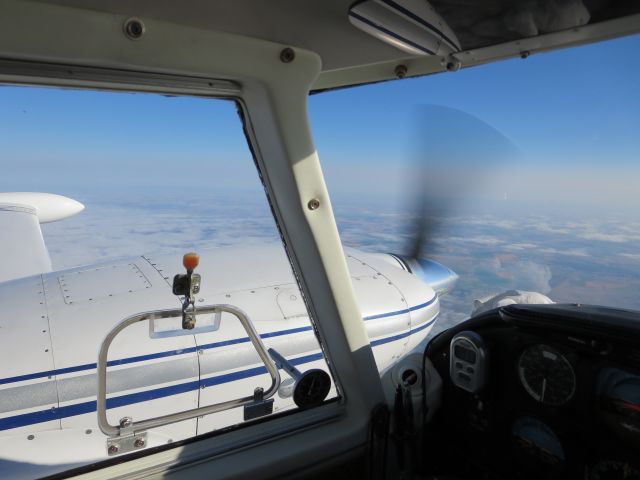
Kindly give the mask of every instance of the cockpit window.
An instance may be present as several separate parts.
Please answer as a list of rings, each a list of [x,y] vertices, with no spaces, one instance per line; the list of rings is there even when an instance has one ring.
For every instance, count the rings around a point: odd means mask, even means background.
[[[228,100],[6,86],[0,89],[3,172],[0,199],[0,305],[0,478],[34,478],[122,456],[302,408],[311,408],[337,398],[337,389],[284,249],[245,138],[235,102]]]
[[[640,61],[635,53],[640,46],[640,37],[636,36],[481,66],[456,72],[317,95],[310,98],[310,114],[316,128],[316,137],[343,242],[349,246],[372,252],[393,252],[395,256],[434,260],[459,276],[456,285],[440,299],[440,314],[432,332],[438,331],[491,308],[512,303],[581,303],[640,309],[640,199],[638,158],[640,154],[640,99],[636,86],[640,77]],[[414,249],[418,235],[423,235],[418,253]],[[426,279],[435,288],[438,279],[434,276]]]

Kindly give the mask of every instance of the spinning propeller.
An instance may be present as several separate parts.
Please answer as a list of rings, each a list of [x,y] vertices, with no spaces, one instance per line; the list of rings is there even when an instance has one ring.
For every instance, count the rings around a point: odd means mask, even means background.
[[[412,212],[411,220],[407,227],[408,240],[402,254],[394,255],[413,273],[432,286],[438,295],[445,294],[452,289],[459,276],[442,264],[424,257],[437,251],[438,237],[442,238],[443,220],[472,204],[478,211],[504,201],[508,188],[500,184],[500,173],[506,170],[520,154],[514,143],[499,131],[473,116],[456,109],[434,105],[424,105],[417,108],[414,117],[412,137],[412,157],[409,169],[409,199],[408,210]]]

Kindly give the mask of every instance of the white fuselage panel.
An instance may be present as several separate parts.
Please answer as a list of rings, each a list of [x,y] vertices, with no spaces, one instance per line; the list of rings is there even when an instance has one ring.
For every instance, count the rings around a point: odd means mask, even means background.
[[[25,477],[17,462],[30,462],[42,466],[41,474],[49,474],[79,464],[107,458],[104,435],[98,429],[96,411],[96,362],[100,346],[107,333],[124,318],[140,312],[180,307],[180,299],[171,293],[172,277],[183,270],[180,257],[142,257],[112,263],[54,272],[0,285],[0,299],[5,307],[0,347],[9,361],[0,365],[0,469],[6,476]],[[136,323],[119,334],[110,348],[107,388],[108,420],[115,425],[126,415],[137,421],[249,395],[258,387],[268,388],[270,380],[239,321],[227,313],[218,318],[199,319],[217,327],[214,331],[194,335],[177,327],[181,319],[167,320],[161,335],[152,335],[147,322]],[[228,248],[203,252],[198,270],[203,280],[195,305],[232,304],[247,312],[267,348],[274,348],[304,371],[309,368],[328,368],[289,263],[280,245],[246,248]],[[347,248],[347,262],[379,370],[392,366],[412,346],[424,338],[435,321],[440,306],[432,289],[416,277],[375,256]],[[154,429],[149,432],[148,447],[178,440],[242,422],[242,408],[238,408]],[[274,412],[296,407],[290,396],[275,395]],[[77,452],[76,457],[56,453],[63,441],[65,450]],[[32,440],[23,445],[23,438],[32,435]]]

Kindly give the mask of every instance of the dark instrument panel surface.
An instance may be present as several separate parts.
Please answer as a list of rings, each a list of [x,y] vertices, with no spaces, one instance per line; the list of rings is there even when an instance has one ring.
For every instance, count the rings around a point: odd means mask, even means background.
[[[442,406],[426,429],[425,463],[432,473],[478,478],[515,478],[640,479],[640,312],[581,305],[510,305],[476,317],[442,333],[431,341],[425,352],[444,380]],[[450,344],[455,335],[479,335],[488,351],[485,386],[481,391],[472,393],[456,385],[450,378]]]

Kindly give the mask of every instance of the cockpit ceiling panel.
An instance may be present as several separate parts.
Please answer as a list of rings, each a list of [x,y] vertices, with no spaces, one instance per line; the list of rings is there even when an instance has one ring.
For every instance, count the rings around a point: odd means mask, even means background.
[[[354,0],[278,0],[266,2],[262,0],[236,0],[232,2],[203,0],[182,0],[178,2],[160,2],[156,0],[40,0],[38,1],[143,18],[152,18],[194,27],[243,35],[316,51],[322,58],[323,72],[403,59],[407,54],[357,29],[348,20],[348,9],[354,4]],[[431,4],[453,30],[460,40],[464,51],[572,28],[630,15],[640,12],[640,2],[625,0],[432,0]]]

